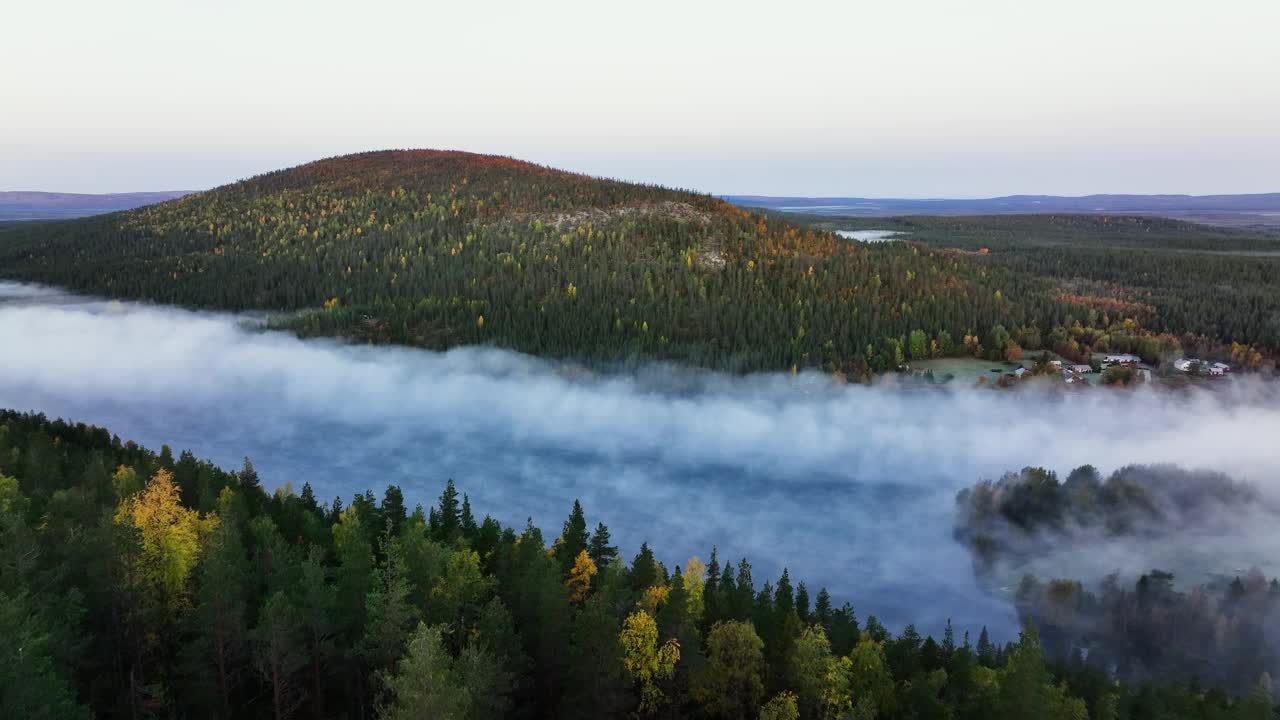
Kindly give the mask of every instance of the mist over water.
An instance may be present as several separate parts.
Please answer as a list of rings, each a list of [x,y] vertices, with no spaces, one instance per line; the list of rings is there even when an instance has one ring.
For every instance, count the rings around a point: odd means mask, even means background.
[[[1280,464],[1280,404],[1271,388],[1240,381],[1216,393],[1001,391],[840,385],[819,374],[732,377],[659,365],[634,374],[602,377],[509,352],[478,347],[438,353],[398,348],[356,346],[260,331],[246,318],[70,297],[49,289],[0,283],[0,406],[96,424],[157,450],[163,442],[234,469],[249,455],[269,487],[309,482],[322,500],[400,484],[409,502],[432,503],[451,477],[477,509],[519,529],[528,517],[555,538],[574,498],[582,499],[591,526],[603,520],[628,559],[646,539],[669,569],[718,545],[722,562],[749,557],[757,586],[789,567],[793,581],[806,580],[812,596],[825,585],[836,603],[852,602],[861,619],[872,613],[896,630],[909,621],[934,632],[948,619],[975,633],[984,623],[1006,637],[1016,621],[1008,602],[977,587],[967,551],[950,537],[955,493],[977,480],[1032,464],[1065,471],[1088,462],[1106,472],[1125,464],[1163,462],[1222,470],[1276,494]],[[1139,568],[1144,557],[1124,556]]]

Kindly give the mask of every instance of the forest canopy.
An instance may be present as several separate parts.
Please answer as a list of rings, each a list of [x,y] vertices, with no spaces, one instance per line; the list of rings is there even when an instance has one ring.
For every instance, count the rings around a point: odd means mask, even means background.
[[[136,210],[91,218],[0,228],[0,275],[92,293],[203,308],[275,311],[278,324],[306,335],[331,335],[439,349],[472,344],[491,344],[540,355],[611,364],[658,358],[735,371],[819,368],[856,378],[927,358],[962,354],[996,360],[1044,348],[1087,362],[1090,352],[1136,352],[1151,362],[1180,349],[1182,332],[1241,342],[1246,365],[1255,342],[1274,350],[1276,337],[1266,327],[1213,327],[1150,311],[1150,302],[1094,303],[1063,295],[1056,281],[1017,267],[992,264],[970,254],[918,244],[860,244],[802,226],[788,218],[746,210],[706,195],[588,177],[506,158],[445,151],[379,151],[327,159]]]
[[[270,491],[250,461],[229,472],[186,453],[151,452],[94,427],[4,411],[0,417],[0,630],[9,641],[0,664],[0,716],[25,718],[158,717],[600,718],[604,717],[1053,719],[1179,717],[1266,719],[1274,713],[1270,676],[1246,677],[1253,665],[1234,665],[1230,694],[1189,681],[1116,682],[1108,668],[1078,655],[1064,662],[1046,661],[1041,632],[1029,623],[1015,643],[994,642],[984,628],[976,641],[947,627],[941,638],[923,637],[910,624],[897,634],[784,572],[760,585],[747,559],[731,562],[716,552],[669,567],[643,543],[633,554],[614,545],[604,522],[589,523],[583,506],[575,502],[553,541],[535,526],[509,528],[478,512],[450,480],[434,506],[409,508],[398,486],[320,504],[308,486]],[[1241,602],[1275,604],[1274,584],[1259,596],[1249,578]],[[1166,593],[1140,585],[1140,609]],[[1044,623],[1060,644],[1062,623]]]

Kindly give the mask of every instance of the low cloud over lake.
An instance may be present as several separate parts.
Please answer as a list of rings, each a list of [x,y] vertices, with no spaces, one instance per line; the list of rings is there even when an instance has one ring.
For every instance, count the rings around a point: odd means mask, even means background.
[[[582,499],[590,522],[605,521],[628,559],[646,539],[669,567],[718,544],[722,561],[746,555],[754,564],[756,581],[775,580],[784,563],[816,593],[819,585],[892,626],[914,619],[933,631],[950,616],[966,630],[988,623],[1005,634],[1015,620],[1007,604],[976,586],[967,551],[950,538],[955,493],[978,479],[1031,464],[1065,471],[1089,462],[1106,472],[1126,464],[1166,462],[1224,471],[1276,494],[1280,405],[1271,389],[1240,380],[1223,392],[1159,393],[1148,390],[1065,393],[836,385],[820,374],[733,377],[656,365],[637,374],[601,377],[496,349],[468,348],[445,353],[349,345],[258,330],[244,318],[145,306],[69,299],[51,291],[0,283],[0,406],[89,422],[157,449],[162,442],[234,468],[250,455],[268,486],[309,482],[322,500],[399,483],[410,502],[431,503],[451,477],[479,511],[520,527],[528,516],[554,538],[575,497]]]

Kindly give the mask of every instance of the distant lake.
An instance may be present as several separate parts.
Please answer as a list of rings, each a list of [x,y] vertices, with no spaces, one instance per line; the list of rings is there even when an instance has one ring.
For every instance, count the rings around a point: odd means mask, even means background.
[[[864,242],[883,242],[899,240],[901,236],[907,234],[899,231],[879,230],[836,230],[835,233],[841,237],[848,239]]]

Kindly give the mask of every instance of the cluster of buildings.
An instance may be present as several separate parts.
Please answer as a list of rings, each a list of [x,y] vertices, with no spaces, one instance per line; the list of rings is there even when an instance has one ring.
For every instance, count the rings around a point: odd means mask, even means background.
[[[1053,371],[1061,373],[1065,382],[1070,383],[1080,382],[1084,381],[1083,375],[1094,372],[1093,366],[1084,364],[1071,364],[1065,365],[1061,360],[1051,360],[1047,363]],[[1014,373],[1018,378],[1022,378],[1028,371],[1023,367],[1019,367]]]
[[[1104,368],[1116,365],[1127,367],[1136,367],[1141,363],[1141,359],[1137,356],[1132,354],[1109,354],[1104,356],[1103,366]]]
[[[1143,365],[1141,358],[1132,354],[1106,354],[1100,364],[1103,370],[1113,367],[1123,367],[1133,370],[1135,381],[1151,381],[1151,367]],[[1210,362],[1192,358],[1182,358],[1172,362],[1173,368],[1183,373],[1222,376],[1231,373],[1231,366],[1221,362]],[[1095,365],[1066,363],[1061,360],[1049,360],[1048,364],[1053,373],[1060,374],[1066,384],[1087,383],[1085,376],[1095,372]],[[1023,378],[1030,370],[1020,366],[1012,373],[1019,378]]]
[[[1218,362],[1211,363],[1193,358],[1183,358],[1173,362],[1175,369],[1185,373],[1198,372],[1214,376],[1221,376],[1231,372],[1230,366],[1224,363]]]

